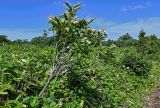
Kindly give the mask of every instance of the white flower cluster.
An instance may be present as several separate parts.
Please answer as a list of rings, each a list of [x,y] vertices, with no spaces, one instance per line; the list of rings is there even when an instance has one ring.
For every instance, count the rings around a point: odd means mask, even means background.
[[[98,31],[101,32],[106,33],[107,31],[107,29],[102,29]]]
[[[84,43],[85,42],[89,44],[91,44],[91,43],[87,38],[87,37],[84,38],[80,41]]]
[[[48,17],[49,21],[52,21],[54,17],[50,16]]]
[[[95,32],[97,30],[93,29],[92,28],[92,32]]]
[[[78,22],[78,20],[72,20],[73,25],[74,24],[77,24]]]

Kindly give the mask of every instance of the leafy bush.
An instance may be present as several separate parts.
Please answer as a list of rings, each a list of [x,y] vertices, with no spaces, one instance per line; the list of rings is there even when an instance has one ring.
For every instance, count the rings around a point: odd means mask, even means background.
[[[0,54],[0,90],[1,100],[6,103],[7,107],[9,104],[10,106],[12,102],[14,105],[17,104],[21,103],[22,104],[22,99],[28,98],[26,97],[28,96],[34,95],[38,95],[39,91],[41,90],[40,85],[42,85],[43,79],[44,81],[45,76],[48,76],[48,71],[52,62],[53,56],[52,57],[54,49],[49,47],[41,48],[24,44],[20,46],[18,45],[8,45],[4,47],[1,47]],[[16,100],[14,103],[10,100]],[[26,102],[24,101],[23,101],[24,104]]]
[[[135,46],[137,41],[138,40],[133,39],[132,36],[131,37],[129,33],[127,33],[122,36],[120,36],[116,42],[116,45],[119,47],[124,47],[131,46]]]
[[[29,42],[33,45],[45,46],[49,46],[54,45],[54,37],[52,36],[48,37],[44,36],[38,36],[40,37],[36,37],[32,38],[31,42]]]
[[[29,41],[27,39],[21,40],[23,39],[17,39],[11,42],[14,44],[29,44]]]
[[[0,45],[7,44],[11,42],[7,37],[6,35],[0,35]]]
[[[144,76],[142,77],[147,76],[148,76],[149,73],[151,69],[151,65],[147,62],[145,60],[144,61],[142,57],[138,57],[134,55],[125,55],[125,56],[122,60],[122,64],[125,69],[128,70],[129,70],[135,73],[135,75],[140,76]]]
[[[103,41],[102,45],[105,46],[110,46],[114,45],[118,47],[126,47],[133,46],[137,45],[137,40],[133,38],[132,37],[129,33],[127,33],[121,36],[116,40],[112,40],[108,39],[107,41]]]
[[[159,45],[160,45],[159,39],[158,39],[156,35],[153,34],[153,35],[148,36],[144,35],[146,34],[143,30],[141,31],[140,31],[139,35],[139,39],[137,47],[138,51],[144,54],[153,54],[159,51],[160,49]]]
[[[96,65],[90,60],[92,57],[93,49],[96,47],[101,47],[101,43],[103,39],[104,39],[106,35],[105,30],[101,30],[97,31],[88,26],[95,19],[87,20],[83,19],[79,19],[76,14],[80,7],[80,4],[78,4],[73,6],[69,5],[71,4],[65,3],[67,7],[67,11],[65,13],[58,17],[49,17],[49,23],[53,26],[49,29],[55,32],[54,42],[56,51],[55,55],[55,59],[53,65],[53,69],[50,73],[50,75],[42,90],[38,96],[42,96],[47,97],[51,95],[46,94],[48,87],[52,81],[56,78],[60,79],[59,80],[58,82],[63,82],[62,86],[58,87],[55,88],[58,89],[53,92],[50,92],[54,94],[56,99],[60,101],[63,107],[68,103],[66,102],[72,102],[76,101],[79,105],[80,106],[97,106],[101,105],[103,100],[101,96],[102,96],[103,90],[102,91],[98,90],[102,88],[100,81],[101,75],[98,73],[97,68],[97,63]],[[98,59],[96,56],[94,59]]]
[[[105,64],[113,64],[114,65],[115,64],[115,60],[116,56],[114,52],[114,48],[110,47],[102,46],[104,47],[97,48],[96,50],[99,56],[99,59],[103,61],[104,61]]]
[[[105,46],[111,46],[116,44],[116,41],[109,39],[106,41],[106,40],[102,42],[102,45]]]

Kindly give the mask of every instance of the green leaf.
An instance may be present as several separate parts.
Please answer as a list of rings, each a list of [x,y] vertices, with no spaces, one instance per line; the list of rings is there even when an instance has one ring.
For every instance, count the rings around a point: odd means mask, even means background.
[[[64,13],[64,17],[67,21],[68,18],[66,14],[67,13]]]
[[[76,12],[80,9],[80,5],[81,5],[79,2],[78,4],[74,6],[74,12]]]
[[[2,61],[2,54],[0,54],[0,61]]]
[[[90,19],[87,23],[87,25],[88,25],[93,22],[96,18],[94,18]]]
[[[7,95],[8,93],[9,92],[0,91],[0,95]]]
[[[62,25],[61,24],[58,18],[56,17],[54,17],[54,18],[58,25]]]
[[[64,2],[69,9],[72,10],[72,8],[70,4],[66,2]]]

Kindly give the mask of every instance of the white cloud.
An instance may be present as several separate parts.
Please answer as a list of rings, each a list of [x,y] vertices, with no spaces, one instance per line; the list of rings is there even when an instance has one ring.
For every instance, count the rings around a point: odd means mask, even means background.
[[[34,37],[39,36],[41,36],[43,32],[43,30],[35,29],[0,29],[0,34],[7,35],[9,39],[13,40],[18,39],[29,39],[29,40]]]
[[[106,21],[105,19],[101,18],[96,18],[95,21],[90,25],[93,26],[96,28],[104,28],[108,27],[113,26],[116,24],[110,21]],[[92,18],[87,18],[90,19]]]
[[[124,12],[131,11],[140,9],[144,9],[148,7],[152,6],[151,3],[152,2],[146,2],[143,4],[131,6],[126,7],[121,9],[123,13]]]
[[[160,29],[159,31],[160,25],[160,17],[154,17],[156,18],[140,19],[136,21],[124,23],[118,24],[114,23],[113,22],[111,26],[109,26],[110,24],[109,22],[107,25],[107,21],[103,20],[99,21],[102,23],[95,23],[92,25],[96,28],[102,28],[101,24],[106,24],[106,27],[108,27],[107,30],[108,28],[108,38],[112,39],[116,39],[120,36],[128,32],[129,33],[134,37],[136,38],[140,30],[143,29],[148,33],[146,34],[156,34],[160,39]]]
[[[147,34],[155,34],[159,36],[160,36],[160,30],[159,32],[160,24],[160,17],[156,17],[158,18],[151,18],[138,20],[134,22],[122,23],[124,24],[118,24],[109,28],[109,36],[111,36],[110,38],[112,38],[112,35],[114,39],[115,38],[117,38],[122,35],[126,33],[127,32],[131,34],[135,37],[137,37],[138,34],[141,29],[145,29],[143,30],[147,32]],[[117,34],[117,36],[113,36],[115,34]]]

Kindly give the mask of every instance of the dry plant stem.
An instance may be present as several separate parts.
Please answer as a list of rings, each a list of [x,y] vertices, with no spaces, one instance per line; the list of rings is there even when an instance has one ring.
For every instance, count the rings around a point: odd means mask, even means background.
[[[56,77],[56,72],[60,66],[57,66],[57,62],[58,62],[58,56],[59,56],[58,52],[56,51],[56,57],[55,57],[56,59],[55,59],[55,64],[56,64],[56,66],[55,66],[57,69],[53,69],[53,67],[52,67],[52,71],[50,72],[50,75],[42,90],[41,90],[41,92],[39,93],[39,96],[42,96],[45,90],[47,89],[48,86],[50,83]],[[58,48],[58,44],[59,42],[56,44],[56,50]],[[54,65],[53,66],[54,66]]]
[[[45,85],[39,94],[39,96],[43,96],[42,95],[52,80],[54,79],[55,75],[51,75],[53,76],[50,76],[45,84]]]
[[[67,64],[64,64],[60,62],[61,63],[58,63],[54,71],[54,69],[53,69],[49,77],[42,90],[39,95],[39,96],[43,96],[42,95],[52,80],[56,77],[60,77],[67,73],[68,71],[67,67],[64,66]],[[63,67],[67,68],[66,69],[64,73],[60,72],[62,71],[59,69]]]
[[[71,52],[68,52],[67,56],[66,54],[65,56],[66,48],[65,46],[61,51],[56,51],[56,54],[54,63],[55,63],[52,67],[52,69],[50,73],[50,75],[48,79],[43,88],[39,94],[39,96],[42,96],[45,91],[46,90],[48,86],[55,77],[59,77],[62,76],[68,72],[68,70],[66,66],[68,66],[66,62],[67,57],[68,59],[69,60],[71,56]],[[58,49],[60,42],[61,41],[58,41],[55,46],[56,46],[56,49]],[[63,68],[65,68],[65,70],[62,74],[61,70]],[[68,43],[67,42],[66,38],[65,40],[65,43],[64,44]]]

